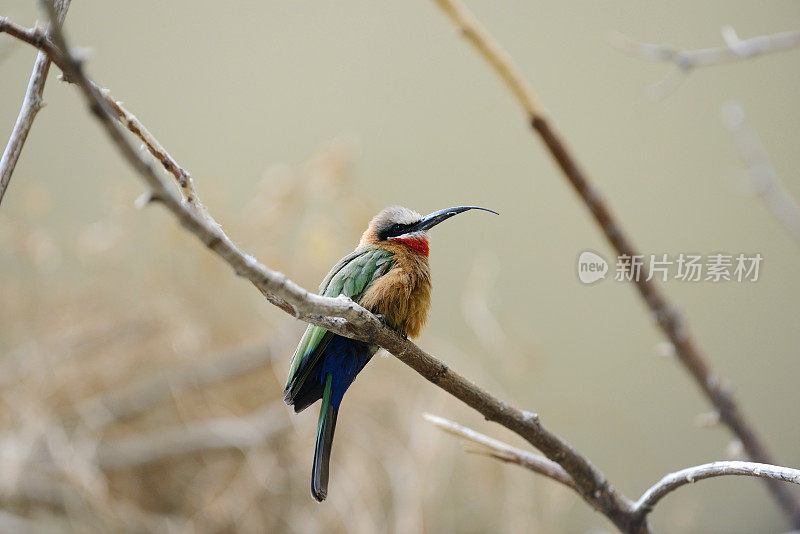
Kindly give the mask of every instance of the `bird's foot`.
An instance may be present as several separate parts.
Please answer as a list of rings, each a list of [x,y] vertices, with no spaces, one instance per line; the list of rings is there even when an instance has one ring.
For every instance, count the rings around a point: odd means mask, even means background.
[[[384,314],[380,314],[376,313],[375,316],[380,321],[383,326],[389,326],[387,322],[386,317]],[[405,340],[407,340],[408,336],[406,332],[402,331],[398,331],[396,330],[399,335]]]

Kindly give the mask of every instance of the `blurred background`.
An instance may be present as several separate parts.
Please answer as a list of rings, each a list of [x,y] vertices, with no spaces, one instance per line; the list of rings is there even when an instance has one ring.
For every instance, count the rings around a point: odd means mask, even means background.
[[[662,337],[633,287],[610,279],[586,287],[576,278],[576,257],[588,248],[614,262],[611,250],[507,93],[432,2],[126,2],[75,1],[67,16],[66,31],[88,56],[88,73],[134,113],[193,176],[201,198],[235,241],[267,265],[314,289],[335,260],[351,250],[370,217],[385,205],[402,204],[424,213],[451,205],[476,204],[500,210],[502,217],[467,216],[437,229],[432,237],[433,311],[419,344],[495,394],[531,412],[588,456],[626,496],[635,497],[669,471],[740,454],[726,429],[696,424],[709,407],[681,367],[663,354]],[[293,416],[280,398],[289,358],[305,325],[286,317],[182,230],[157,206],[136,211],[132,202],[144,189],[86,112],[76,90],[58,82],[54,67],[44,94],[49,105],[39,114],[0,212],[0,506],[36,532],[602,532],[613,527],[566,489],[518,467],[463,452],[458,441],[422,420],[423,411],[442,415],[519,446],[526,444],[440,391],[392,357],[375,357],[349,392],[338,421],[328,501],[313,502],[308,490],[317,409]],[[614,29],[637,40],[695,48],[721,45],[720,27],[730,23],[743,38],[800,27],[798,2],[471,1],[467,4],[520,65],[569,143],[643,253],[761,254],[764,259],[757,283],[666,282],[664,291],[681,305],[702,349],[716,368],[733,382],[737,398],[784,466],[800,466],[798,408],[800,249],[753,191],[736,145],[720,118],[721,103],[739,100],[789,192],[800,198],[800,50],[698,70],[662,102],[649,99],[647,88],[667,76],[672,66],[633,59],[608,45]],[[726,477],[686,488],[665,499],[650,517],[660,532],[782,532],[789,529],[759,481]],[[0,121],[4,139],[15,120],[36,54],[0,38]],[[42,18],[33,1],[0,0],[0,14],[27,26]]]

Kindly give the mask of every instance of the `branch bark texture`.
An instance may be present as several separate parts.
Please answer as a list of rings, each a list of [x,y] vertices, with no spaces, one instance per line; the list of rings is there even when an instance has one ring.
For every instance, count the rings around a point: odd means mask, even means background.
[[[744,476],[755,477],[774,481],[778,483],[788,482],[800,485],[800,470],[791,468],[753,462],[733,461],[720,461],[687,468],[667,475],[656,484],[647,490],[635,504],[635,516],[637,521],[644,519],[661,499],[671,492],[685,485],[709,478],[724,476]]]

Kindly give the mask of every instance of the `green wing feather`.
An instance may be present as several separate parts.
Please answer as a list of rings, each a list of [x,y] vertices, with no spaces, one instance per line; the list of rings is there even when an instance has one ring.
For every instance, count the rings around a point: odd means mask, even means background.
[[[344,295],[358,302],[374,280],[383,275],[390,270],[394,262],[393,254],[386,250],[378,247],[361,247],[339,261],[327,275],[320,286],[320,294],[331,297]],[[300,388],[317,361],[333,337],[332,333],[323,328],[313,325],[309,325],[302,337],[292,358],[284,395],[287,400],[292,398],[295,392]]]

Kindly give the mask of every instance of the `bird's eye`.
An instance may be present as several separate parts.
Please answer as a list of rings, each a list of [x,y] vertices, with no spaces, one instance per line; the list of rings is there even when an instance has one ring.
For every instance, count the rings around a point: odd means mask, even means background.
[[[395,237],[403,234],[407,229],[407,225],[402,224],[398,223],[394,223],[384,229],[379,235],[380,239],[387,239],[391,237]]]

